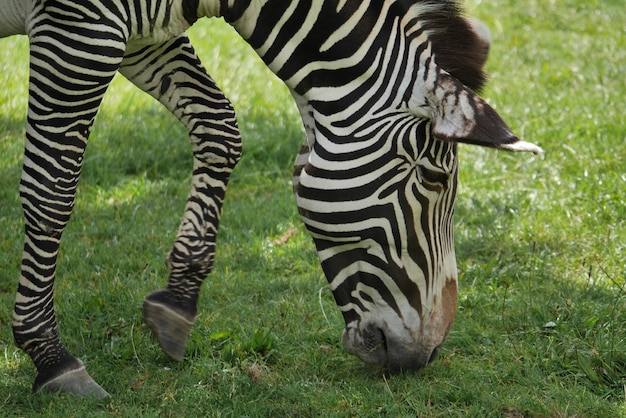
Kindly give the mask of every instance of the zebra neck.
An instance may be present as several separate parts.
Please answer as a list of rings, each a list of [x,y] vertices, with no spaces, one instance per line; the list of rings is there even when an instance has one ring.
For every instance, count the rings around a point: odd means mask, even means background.
[[[373,57],[364,55],[376,41],[375,36],[383,25],[387,24],[385,17],[389,2],[364,2],[277,0],[222,0],[220,13],[252,47],[272,71],[293,90],[304,96],[312,86],[312,74],[321,67],[332,66],[332,70],[350,67],[350,76],[363,72]],[[341,72],[332,71],[332,77],[338,80],[348,75]],[[333,80],[324,80],[321,84],[329,86],[328,82]],[[224,8],[225,3],[233,6]],[[326,79],[329,73],[322,76]]]

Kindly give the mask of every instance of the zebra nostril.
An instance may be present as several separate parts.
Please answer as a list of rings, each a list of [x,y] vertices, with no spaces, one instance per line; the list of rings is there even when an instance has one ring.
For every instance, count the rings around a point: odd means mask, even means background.
[[[441,346],[437,346],[439,347],[435,347],[431,353],[429,358],[427,364],[431,363],[436,360],[436,359],[439,355]]]
[[[363,344],[365,349],[369,352],[373,352],[377,351],[381,349],[386,350],[386,340],[383,331],[379,328],[369,327],[364,330],[362,334],[363,338]]]

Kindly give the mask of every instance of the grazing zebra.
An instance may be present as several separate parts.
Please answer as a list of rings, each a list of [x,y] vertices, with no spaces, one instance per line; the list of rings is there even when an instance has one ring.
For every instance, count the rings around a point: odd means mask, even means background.
[[[167,258],[169,277],[167,287],[147,295],[143,305],[144,319],[167,354],[178,361],[183,359],[186,340],[195,319],[200,286],[212,267],[218,222],[228,179],[241,154],[241,142],[233,108],[200,63],[184,31],[200,17],[220,16],[229,22],[291,90],[304,121],[306,139],[296,159],[293,183],[298,209],[315,242],[321,263],[346,324],[342,339],[346,350],[367,362],[385,365],[392,371],[420,368],[434,359],[453,322],[457,296],[457,280],[452,221],[458,170],[456,143],[463,142],[514,151],[541,152],[537,146],[517,139],[492,108],[474,93],[484,82],[482,69],[489,43],[461,14],[457,1],[397,0],[0,0],[0,36],[27,34],[30,41],[30,78],[26,141],[20,193],[25,220],[25,242],[13,319],[14,340],[32,359],[38,371],[33,390],[62,391],[102,397],[108,394],[88,375],[83,364],[61,345],[53,307],[53,285],[60,238],[71,214],[85,148],[98,107],[116,71],[165,105],[188,129],[193,151],[192,185],[175,243]]]

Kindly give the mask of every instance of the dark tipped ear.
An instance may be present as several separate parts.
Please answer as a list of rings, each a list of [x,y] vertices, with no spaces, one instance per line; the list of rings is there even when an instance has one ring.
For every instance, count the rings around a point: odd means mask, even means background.
[[[432,121],[433,135],[442,140],[472,144],[514,151],[525,151],[542,154],[541,148],[531,143],[519,140],[504,122],[492,107],[457,80],[449,74],[440,70],[434,90],[428,97],[432,113]]]

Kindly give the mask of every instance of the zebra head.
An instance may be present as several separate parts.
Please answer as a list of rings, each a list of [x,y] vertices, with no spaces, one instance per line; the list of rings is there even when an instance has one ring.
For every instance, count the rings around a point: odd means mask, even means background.
[[[420,368],[434,360],[453,324],[457,301],[457,270],[453,239],[453,215],[458,179],[457,143],[467,143],[515,151],[541,152],[540,148],[517,138],[492,108],[474,92],[483,82],[482,68],[489,44],[473,24],[458,16],[452,21],[461,51],[450,50],[450,33],[436,31],[440,21],[424,12],[421,23],[404,18],[391,23],[378,47],[368,50],[371,61],[358,77],[343,84],[323,85],[333,79],[331,74],[323,81],[312,80],[305,94],[294,93],[307,129],[307,139],[296,162],[294,189],[300,213],[314,240],[323,269],[346,324],[342,339],[345,349],[367,363],[384,365],[391,371]]]
[[[345,349],[366,362],[385,365],[392,371],[420,368],[433,360],[452,327],[457,301],[457,270],[453,242],[453,215],[458,179],[457,143],[468,143],[515,151],[541,152],[537,146],[519,140],[490,106],[475,94],[485,81],[482,69],[489,46],[488,35],[461,15],[457,1],[407,0],[355,1],[335,0],[312,2],[277,0],[242,2],[253,6],[223,10],[226,20],[231,22],[270,67],[290,87],[305,124],[306,140],[296,160],[293,184],[299,211],[314,240],[322,267],[347,325],[342,336]]]

